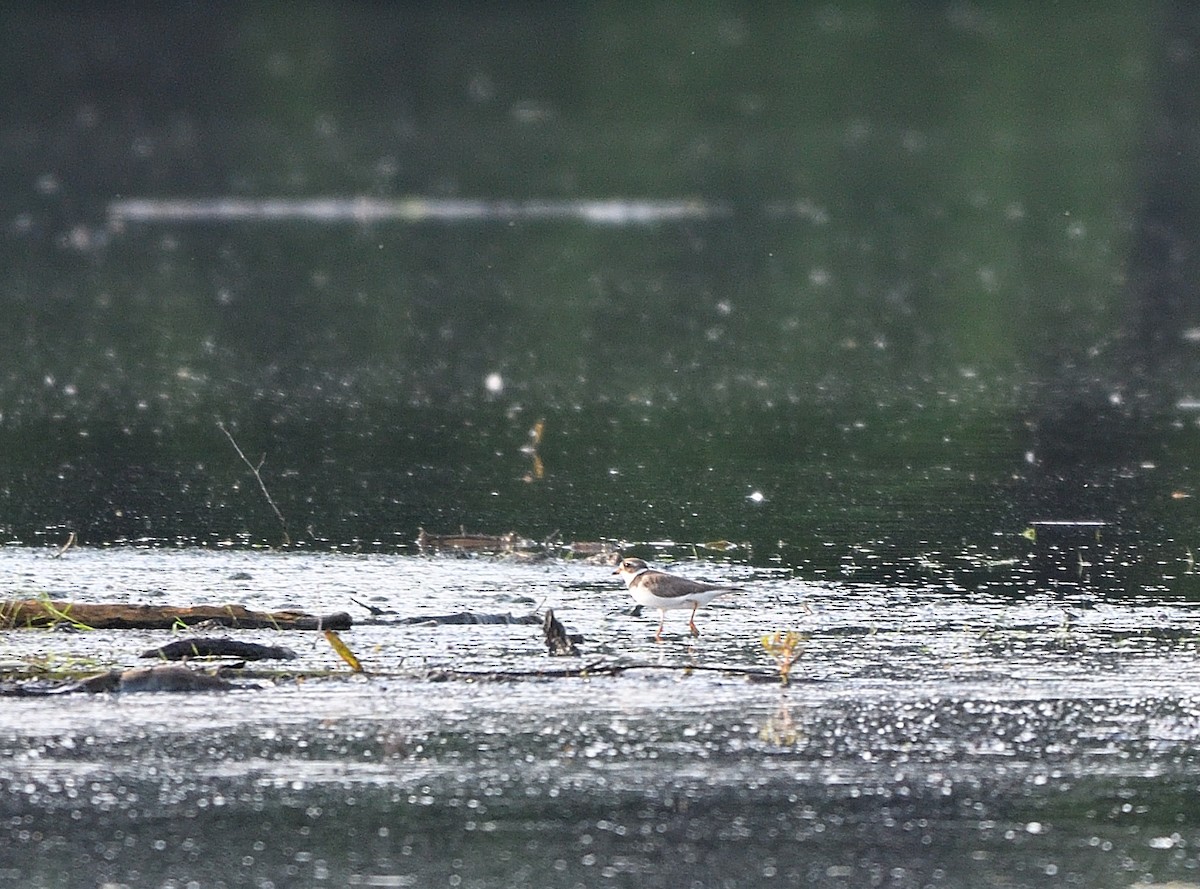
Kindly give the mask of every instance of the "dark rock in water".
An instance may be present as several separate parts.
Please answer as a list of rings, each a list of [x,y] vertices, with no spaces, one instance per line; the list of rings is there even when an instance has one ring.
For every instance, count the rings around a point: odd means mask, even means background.
[[[236,581],[248,581],[253,579],[251,574],[243,571],[239,571],[230,575],[229,579]]]
[[[157,658],[170,661],[194,658],[231,657],[248,660],[283,659],[294,659],[299,656],[291,649],[281,646],[271,646],[215,637],[195,637],[173,641],[165,645],[142,652],[140,656],[146,658]]]

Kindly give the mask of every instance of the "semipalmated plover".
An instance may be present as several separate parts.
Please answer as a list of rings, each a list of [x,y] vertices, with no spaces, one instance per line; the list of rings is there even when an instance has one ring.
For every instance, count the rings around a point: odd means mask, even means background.
[[[641,605],[658,609],[661,617],[655,640],[661,642],[666,610],[690,608],[689,629],[693,636],[698,636],[699,632],[694,621],[696,610],[720,595],[742,590],[742,587],[704,583],[673,575],[650,568],[644,560],[636,558],[628,558],[621,561],[617,569],[612,573],[619,575],[624,579],[633,598]]]

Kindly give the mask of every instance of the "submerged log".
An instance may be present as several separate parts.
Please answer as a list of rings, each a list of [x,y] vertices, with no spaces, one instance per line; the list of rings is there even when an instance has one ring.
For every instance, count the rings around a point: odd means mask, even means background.
[[[535,613],[526,615],[496,614],[469,612],[460,612],[451,614],[426,616],[411,616],[388,621],[389,624],[409,626],[422,625],[540,625],[543,619]]]
[[[120,670],[113,670],[91,676],[77,681],[0,683],[0,696],[27,697],[40,697],[73,693],[187,692],[208,691],[222,691],[254,686],[244,686],[229,682],[215,675],[190,669],[181,665],[168,664]]]
[[[177,607],[136,604],[90,604],[44,599],[0,601],[0,629],[44,627],[62,625],[101,629],[166,629],[209,622],[232,628],[303,630],[350,629],[353,621],[348,613],[340,612],[325,616],[314,616],[300,611],[256,612],[239,605]]]
[[[458,534],[431,534],[420,528],[416,542],[419,550],[453,550],[467,552],[509,552],[521,549],[530,549],[538,546],[537,542],[525,539],[514,531],[501,535],[493,535],[468,532],[461,528]]]
[[[155,666],[111,671],[83,680],[68,690],[96,693],[105,692],[182,692],[226,690],[233,689],[236,685],[211,674],[193,670],[180,665],[161,665]]]
[[[273,646],[244,642],[226,638],[206,637],[195,637],[176,641],[144,651],[139,656],[145,658],[156,658],[170,661],[200,658],[234,657],[242,660],[295,659],[299,657],[294,650],[281,646]]]
[[[359,623],[382,625],[471,625],[475,624],[492,625],[540,625],[543,619],[535,613],[520,615],[473,612],[462,612],[439,615],[415,616],[400,616],[401,612],[364,603],[352,597],[351,601],[380,620],[364,620]]]

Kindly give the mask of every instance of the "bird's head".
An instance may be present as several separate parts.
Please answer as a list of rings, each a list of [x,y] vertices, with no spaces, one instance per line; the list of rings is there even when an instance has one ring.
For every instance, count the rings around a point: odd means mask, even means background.
[[[613,573],[622,576],[627,580],[649,569],[649,567],[644,560],[637,558],[627,558],[622,560],[616,569]]]

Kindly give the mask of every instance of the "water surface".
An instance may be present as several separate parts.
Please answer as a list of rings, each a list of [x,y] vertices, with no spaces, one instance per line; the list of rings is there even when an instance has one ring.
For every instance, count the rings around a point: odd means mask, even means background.
[[[535,626],[360,626],[343,634],[372,675],[352,677],[317,633],[248,631],[237,636],[287,644],[302,657],[286,666],[334,671],[328,677],[260,683],[261,688],[191,696],[140,694],[8,700],[0,726],[7,766],[0,773],[3,873],[28,885],[56,885],[85,870],[100,882],[417,885],[460,879],[465,885],[794,885],[967,885],[982,879],[1005,884],[1127,886],[1140,880],[1188,880],[1196,865],[1195,742],[1200,716],[1194,609],[1161,599],[1097,605],[1041,592],[1016,605],[1003,596],[946,593],[945,589],[805,581],[792,573],[697,561],[677,564],[680,573],[746,582],[748,592],[700,612],[701,637],[693,641],[676,613],[662,645],[653,642],[655,619],[628,615],[629,600],[609,567],[559,560],[136,550],[76,551],[63,556],[10,547],[0,553],[6,575],[21,589],[77,598],[355,610],[352,598],[411,616],[467,610],[516,613],[547,606],[585,637],[582,661],[638,666],[618,676],[510,681],[430,680],[426,670],[554,669]],[[137,652],[171,638],[170,632],[9,632],[0,655],[5,664],[77,661],[104,668],[138,664]],[[758,638],[777,629],[798,629],[806,639],[790,687],[684,666],[771,669]]]
[[[583,661],[632,667],[616,676],[510,682],[432,681],[430,672],[546,669],[537,628],[358,625],[346,637],[372,674],[353,678],[320,636],[289,634],[305,677],[223,695],[10,699],[0,714],[0,874],[12,883],[164,885],[1108,886],[1197,881],[1195,632],[1200,311],[1194,296],[1200,202],[1195,173],[1200,24],[1187,3],[997,7],[838,3],[573,6],[394,3],[4,8],[0,62],[0,257],[0,571],[5,595],[345,611],[368,617],[353,600],[411,615],[552,608],[586,637]],[[702,636],[653,644],[654,616],[633,618],[609,568],[569,557],[571,542],[606,543],[688,574],[746,583],[748,591],[701,614]],[[170,633],[17,632],[0,639],[5,675],[25,676],[40,666],[123,667]],[[509,533],[537,543],[521,556],[435,557],[414,546],[419,531]],[[807,636],[792,687],[750,682],[737,671],[771,669],[759,637],[791,628]]]

